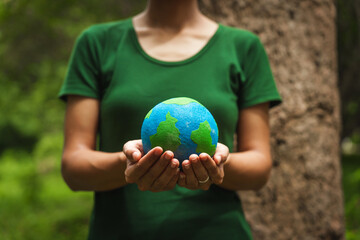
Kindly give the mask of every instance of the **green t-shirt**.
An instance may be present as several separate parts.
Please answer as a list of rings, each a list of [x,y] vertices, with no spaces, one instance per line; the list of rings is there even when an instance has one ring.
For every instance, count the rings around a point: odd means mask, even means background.
[[[68,73],[59,95],[63,100],[69,94],[86,96],[100,100],[99,130],[99,150],[107,152],[122,151],[123,144],[129,140],[140,139],[142,122],[147,112],[159,102],[175,97],[190,97],[202,103],[213,115],[218,125],[220,142],[233,149],[233,137],[236,130],[239,110],[259,103],[270,102],[270,107],[280,103],[281,99],[276,88],[266,53],[258,37],[249,31],[229,27],[219,24],[218,30],[205,46],[193,56],[183,61],[171,62],[157,60],[148,55],[140,46],[131,19],[95,25],[84,31],[77,40],[69,65]],[[111,191],[95,193],[95,201],[90,226],[89,239],[222,239],[251,239],[250,229],[244,217],[240,200],[235,192],[226,190],[214,185],[207,191],[198,190],[194,191],[177,186],[171,191],[156,193],[139,191],[134,183]]]

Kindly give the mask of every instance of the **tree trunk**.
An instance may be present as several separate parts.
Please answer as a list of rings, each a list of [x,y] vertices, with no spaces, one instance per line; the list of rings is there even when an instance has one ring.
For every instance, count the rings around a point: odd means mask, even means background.
[[[339,141],[340,129],[339,99],[337,85],[336,36],[335,18],[336,12],[334,0],[311,0],[295,1],[261,0],[257,1],[247,0],[200,0],[200,7],[205,14],[221,23],[247,29],[257,34],[265,45],[279,89],[284,101],[282,105],[272,110],[270,122],[272,130],[273,169],[270,181],[260,192],[241,192],[241,196],[248,221],[252,228],[255,239],[267,240],[298,239],[304,240],[321,239],[344,239],[344,224]]]

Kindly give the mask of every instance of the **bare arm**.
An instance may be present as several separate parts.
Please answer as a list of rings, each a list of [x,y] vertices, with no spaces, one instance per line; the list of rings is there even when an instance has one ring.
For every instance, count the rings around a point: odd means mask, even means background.
[[[175,187],[179,174],[178,168],[179,162],[173,158],[173,153],[168,151],[164,152],[161,148],[155,148],[143,155],[141,139],[127,142],[124,146],[124,152],[107,153],[95,150],[97,129],[98,127],[99,101],[95,99],[77,96],[69,96],[68,99],[65,122],[65,137],[64,150],[62,160],[62,174],[64,179],[70,188],[75,191],[83,190],[86,191],[105,191],[121,187],[129,183],[133,183],[137,184],[140,190],[157,192],[169,190]]]
[[[203,153],[198,156],[194,154],[190,156],[188,160],[182,161],[183,171],[180,176],[178,184],[189,189],[197,189],[208,190],[212,183],[229,190],[259,190],[268,180],[272,164],[270,153],[269,138],[268,109],[268,102],[241,110],[239,114],[238,133],[238,152],[229,154],[228,147],[218,142],[216,152],[212,159],[208,154]]]
[[[268,102],[241,110],[239,114],[238,133],[238,152],[230,154],[227,160],[224,164],[224,177],[223,182],[218,186],[231,190],[258,190],[265,185],[270,175],[272,164],[270,149],[270,142],[268,116]]]
[[[70,188],[75,191],[81,190],[96,191],[102,191],[109,190],[126,185],[124,173],[127,159],[123,152],[111,153],[100,152],[95,150],[96,142],[96,136],[98,124],[99,106],[99,100],[77,96],[68,96],[68,100],[67,105],[65,121],[65,136],[64,149],[62,159],[62,174],[64,179]]]

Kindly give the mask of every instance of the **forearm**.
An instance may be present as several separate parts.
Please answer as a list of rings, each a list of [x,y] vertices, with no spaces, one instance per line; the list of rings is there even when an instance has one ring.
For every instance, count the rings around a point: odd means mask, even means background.
[[[224,188],[230,190],[258,190],[262,188],[266,183],[270,175],[272,163],[270,156],[266,156],[260,152],[252,150],[241,152],[231,153],[229,158],[224,166],[224,178],[223,183],[218,185]]]
[[[64,152],[62,162],[62,175],[65,181],[72,190],[77,191],[104,191],[114,189],[126,185],[124,173],[126,166],[126,157],[123,152],[111,153],[102,152],[88,149],[81,149],[77,150]]]

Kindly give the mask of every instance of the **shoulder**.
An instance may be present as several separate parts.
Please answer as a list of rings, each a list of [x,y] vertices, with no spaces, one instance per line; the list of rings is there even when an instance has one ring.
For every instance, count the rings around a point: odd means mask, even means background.
[[[131,19],[124,19],[124,20],[102,23],[95,24],[88,27],[83,30],[78,37],[78,39],[85,39],[86,41],[95,42],[102,42],[106,40],[110,40],[117,37],[122,35],[129,30],[131,25],[130,23]]]
[[[131,24],[130,23],[131,19],[122,19],[124,20],[120,20],[111,22],[100,23],[92,25],[85,29],[83,32],[91,35],[95,35],[95,36],[113,32],[118,31],[124,31],[129,30]]]
[[[243,48],[249,48],[259,45],[257,46],[262,45],[261,42],[260,38],[253,32],[249,30],[241,28],[238,28],[230,26],[222,25],[224,39],[226,39],[236,46]]]
[[[221,25],[224,29],[224,32],[229,35],[238,37],[242,37],[248,39],[255,39],[259,37],[253,32],[249,30],[243,28],[239,28],[231,26],[221,24]]]

